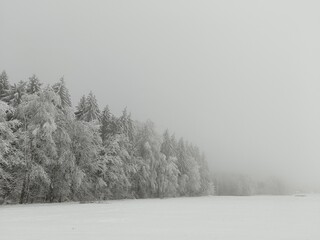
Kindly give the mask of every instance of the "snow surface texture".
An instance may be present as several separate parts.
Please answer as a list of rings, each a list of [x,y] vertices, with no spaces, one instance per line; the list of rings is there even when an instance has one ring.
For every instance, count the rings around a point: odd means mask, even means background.
[[[231,240],[281,240],[320,240],[320,196],[259,196],[255,197],[208,197],[163,199],[129,200],[109,201],[101,203],[81,204],[73,203],[0,206],[0,240],[48,240],[75,239],[79,240],[112,239],[163,239],[186,240],[190,239]]]

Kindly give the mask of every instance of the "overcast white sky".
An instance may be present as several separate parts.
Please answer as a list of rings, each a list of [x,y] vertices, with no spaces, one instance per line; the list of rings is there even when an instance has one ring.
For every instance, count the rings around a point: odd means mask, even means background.
[[[202,147],[213,167],[241,171],[274,173],[301,182],[320,184],[320,3],[315,0],[288,1],[274,0],[213,1],[137,0],[133,1],[37,0],[30,1],[0,0],[0,71],[6,70],[12,82],[26,79],[35,72],[44,83],[54,83],[63,74],[76,104],[81,95],[92,91],[96,94],[101,108],[108,103],[114,113],[119,114],[126,105],[135,119],[143,121],[151,118],[160,129],[168,128]]]

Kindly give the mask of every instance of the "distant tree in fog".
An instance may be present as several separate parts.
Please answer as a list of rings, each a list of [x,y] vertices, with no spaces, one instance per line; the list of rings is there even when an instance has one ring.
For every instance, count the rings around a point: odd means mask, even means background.
[[[218,173],[214,173],[214,183],[216,190],[216,195],[224,195],[243,196],[264,194],[279,195],[287,193],[288,189],[284,182],[274,177],[265,178],[261,178],[255,177],[257,178],[250,177],[246,175],[241,174],[229,173],[225,173],[222,172]]]

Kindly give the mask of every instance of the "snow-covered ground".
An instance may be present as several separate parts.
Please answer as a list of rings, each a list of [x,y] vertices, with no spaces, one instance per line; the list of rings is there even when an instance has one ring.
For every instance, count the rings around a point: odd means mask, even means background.
[[[243,197],[208,197],[163,199],[129,200],[109,201],[101,203],[82,204],[76,203],[23,205],[0,206],[0,240],[49,240],[74,239],[78,240],[113,239],[146,239],[150,240],[157,239],[165,240],[170,239],[176,240],[181,239],[185,240],[192,239],[201,240],[205,239],[216,240],[265,240],[320,240],[320,195],[311,195],[306,197],[290,196],[265,196]]]

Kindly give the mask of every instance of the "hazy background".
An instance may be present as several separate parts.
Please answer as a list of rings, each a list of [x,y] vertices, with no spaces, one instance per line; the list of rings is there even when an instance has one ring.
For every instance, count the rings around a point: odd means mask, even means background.
[[[91,90],[96,94],[101,108],[108,103],[114,114],[119,114],[126,105],[132,113],[133,118],[142,121],[152,119],[161,131],[167,127],[180,136],[197,144],[204,150],[213,168],[252,174],[275,174],[296,183],[316,186],[320,185],[320,1],[269,1],[256,0],[230,1],[191,1],[157,0],[114,1],[46,0],[30,1],[0,0],[0,71],[6,70],[11,82],[25,80],[34,73],[45,83],[54,83],[64,74],[75,106],[82,94],[86,94]]]

